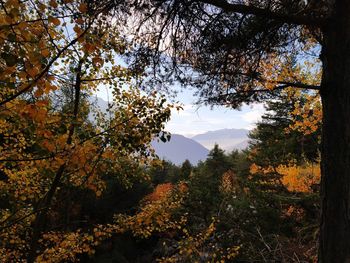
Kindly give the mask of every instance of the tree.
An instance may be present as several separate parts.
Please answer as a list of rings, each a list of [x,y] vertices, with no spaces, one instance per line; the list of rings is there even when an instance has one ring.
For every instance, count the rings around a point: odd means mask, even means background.
[[[152,1],[140,1],[136,9],[144,15],[143,26],[138,32],[138,40],[142,39],[146,43],[148,48],[141,48],[141,57],[137,61],[155,66],[154,72],[160,79],[175,80],[196,85],[202,102],[212,104],[221,104],[236,108],[244,102],[260,101],[271,97],[273,93],[285,88],[320,90],[323,112],[322,135],[322,176],[321,195],[322,205],[319,250],[319,262],[346,262],[350,260],[350,245],[343,240],[350,240],[350,221],[348,217],[350,198],[350,157],[350,130],[348,121],[350,117],[349,66],[349,50],[348,45],[350,38],[348,27],[350,20],[350,3],[345,0],[326,0],[318,1],[280,0],[249,1],[203,0],[192,1],[182,0],[174,0]],[[321,82],[311,81],[302,74],[295,75],[291,69],[292,61],[297,57],[299,61],[299,71],[315,74],[321,76]],[[189,68],[192,74],[185,74]]]
[[[319,145],[320,130],[318,126],[312,130],[313,132],[309,132],[306,125],[301,125],[306,130],[299,130],[299,122],[303,123],[303,120],[308,119],[309,115],[303,116],[293,114],[306,106],[303,106],[310,102],[303,98],[304,94],[294,94],[293,90],[287,90],[271,101],[266,103],[266,107],[267,112],[262,116],[262,121],[258,122],[256,128],[249,134],[250,140],[250,147],[253,152],[254,158],[253,162],[259,165],[270,166],[285,164],[291,161],[298,163],[302,163],[306,161],[316,162],[319,158],[320,144]]]
[[[318,123],[300,126],[300,123],[308,122],[308,109],[312,108],[313,101],[309,101],[309,95],[288,89],[281,92],[275,100],[266,103],[267,112],[262,117],[262,121],[258,122],[256,127],[250,134],[251,140],[249,158],[252,163],[250,167],[250,183],[258,198],[280,213],[281,217],[289,221],[289,232],[294,233],[294,237],[303,249],[311,245],[314,255],[309,254],[310,258],[315,258],[316,244],[315,235],[316,231],[314,227],[317,223],[319,211],[319,198],[316,190],[319,189],[320,177],[319,151],[320,147],[319,139],[320,131]],[[306,231],[300,228],[301,221],[303,226]]]
[[[182,164],[180,168],[180,179],[184,180],[188,180],[188,179],[190,176],[193,169],[192,165],[188,159],[186,159]]]
[[[152,183],[155,185],[161,184],[165,183],[170,182],[174,183],[182,179],[179,175],[179,172],[180,168],[168,161],[164,160],[162,160],[161,164],[157,166],[152,166],[148,172],[151,178]]]
[[[112,220],[107,225],[105,221],[87,222],[77,215],[77,198],[73,198],[76,193],[90,193],[97,199],[104,193],[108,179],[117,179],[125,187],[130,187],[134,177],[145,179],[145,166],[152,165],[154,154],[150,146],[152,139],[160,134],[171,113],[165,98],[154,93],[146,95],[133,85],[132,78],[138,76],[118,63],[118,57],[130,47],[114,26],[115,22],[108,20],[113,11],[107,2],[65,1],[25,1],[9,0],[0,2],[0,151],[0,192],[1,196],[0,219],[0,262],[48,262],[76,261],[80,254],[94,254],[94,248],[116,230]],[[92,94],[102,84],[113,89],[113,102],[108,115],[98,114],[95,124],[87,120],[88,105],[84,94]],[[76,217],[77,221],[69,219]]]
[[[211,218],[216,215],[221,208],[222,194],[220,188],[222,177],[230,168],[230,164],[227,157],[217,144],[215,144],[213,149],[209,152],[207,160],[200,163],[193,171],[188,181],[189,189],[189,196],[186,205],[188,210],[192,211],[191,216],[197,220],[202,220],[206,223],[210,222]]]

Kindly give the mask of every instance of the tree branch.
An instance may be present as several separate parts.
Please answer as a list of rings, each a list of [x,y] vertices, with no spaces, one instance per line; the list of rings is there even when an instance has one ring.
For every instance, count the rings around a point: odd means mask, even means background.
[[[10,159],[12,158],[6,159],[0,159],[0,163],[3,162],[30,162],[34,161],[50,159],[54,158],[56,153],[55,154],[51,154],[46,156],[40,157],[29,158],[15,159]]]
[[[301,89],[316,90],[320,91],[320,86],[313,85],[309,85],[304,83],[294,82],[277,81],[273,83],[279,84],[281,85],[276,85],[273,89],[269,89],[265,88],[261,89],[251,89],[243,92],[243,91],[230,92],[225,94],[220,94],[212,98],[208,98],[202,101],[207,103],[210,102],[218,102],[221,100],[225,100],[229,97],[233,97],[242,99],[248,99],[255,94],[258,93],[266,94],[271,93],[271,94],[276,91],[282,90],[289,87],[292,88]],[[268,82],[265,80],[259,79],[259,81],[263,81]]]
[[[281,89],[289,87],[291,87],[303,89],[316,90],[320,90],[320,86],[315,85],[311,85],[299,82],[292,82],[278,81],[277,84],[281,84],[281,86],[278,86],[273,90],[277,89]]]
[[[51,67],[67,49],[79,41],[85,34],[90,28],[90,26],[83,31],[83,33],[69,43],[56,54],[41,72],[41,73],[36,76],[30,83],[16,93],[1,101],[0,102],[0,106],[4,105],[5,103],[9,102],[18,97],[24,93],[29,90],[48,72]]]
[[[285,14],[278,13],[267,9],[260,8],[253,6],[241,4],[233,4],[229,3],[225,0],[200,0],[200,2],[208,4],[219,8],[226,12],[230,12],[244,14],[253,15],[266,18],[271,19],[277,20],[285,23],[299,25],[306,25],[320,27],[327,19],[316,18],[308,16],[301,15]]]

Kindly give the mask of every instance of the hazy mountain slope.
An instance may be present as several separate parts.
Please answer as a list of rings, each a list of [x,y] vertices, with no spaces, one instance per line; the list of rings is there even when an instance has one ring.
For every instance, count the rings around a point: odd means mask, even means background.
[[[170,161],[173,163],[178,165],[183,163],[187,158],[194,166],[201,160],[205,160],[209,152],[210,151],[197,142],[193,140],[177,134],[172,134],[169,142],[164,143],[160,141],[153,141],[152,144],[157,154],[161,159],[165,159]]]
[[[227,152],[231,152],[233,150],[242,150],[246,149],[249,145],[249,139],[248,139],[246,140],[245,140],[237,144],[233,145],[232,146],[225,149]]]
[[[249,130],[243,129],[220,129],[222,130],[211,131],[201,134],[195,136],[190,138],[198,142],[202,145],[208,149],[212,149],[216,143],[223,149],[227,151],[231,151],[234,149],[244,149],[247,144]]]

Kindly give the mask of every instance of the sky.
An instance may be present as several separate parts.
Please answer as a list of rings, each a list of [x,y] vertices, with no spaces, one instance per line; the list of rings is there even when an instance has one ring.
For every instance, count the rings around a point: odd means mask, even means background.
[[[216,130],[228,128],[229,129],[233,128],[238,129],[248,129],[250,130],[254,128],[257,121],[261,119],[261,116],[264,110],[263,105],[243,106],[240,111],[236,110],[228,109],[221,107],[217,107],[213,109],[204,106],[199,108],[195,105],[191,104],[187,104],[183,106],[184,110],[178,112],[174,110],[170,121],[166,124],[166,130],[167,130],[173,133],[180,134],[190,137],[194,136],[194,135]]]
[[[255,123],[261,119],[261,116],[264,112],[263,104],[243,105],[240,110],[235,110],[222,107],[216,107],[212,109],[207,106],[198,106],[194,104],[196,99],[191,91],[184,91],[178,93],[177,100],[182,104],[183,110],[180,111],[172,110],[171,119],[165,126],[165,130],[175,134],[180,134],[189,137],[209,131],[212,131],[222,129],[229,129],[233,128],[238,129],[247,129],[251,130],[255,127]],[[107,90],[102,88],[96,95],[101,98],[108,101]],[[109,95],[109,99],[111,99],[112,95]]]

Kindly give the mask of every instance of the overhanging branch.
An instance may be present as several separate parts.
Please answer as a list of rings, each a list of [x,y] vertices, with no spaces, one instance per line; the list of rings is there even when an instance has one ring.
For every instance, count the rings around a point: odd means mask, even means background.
[[[311,85],[299,82],[292,82],[278,81],[277,84],[280,84],[280,86],[276,86],[273,90],[287,88],[287,87],[291,87],[303,89],[316,90],[320,90],[320,86],[315,85]]]
[[[249,14],[270,19],[278,20],[279,21],[290,24],[302,25],[306,25],[320,27],[325,21],[325,19],[315,18],[308,16],[297,14],[284,14],[275,12],[270,10],[257,7],[253,6],[250,6],[242,4],[233,4],[229,3],[225,0],[200,0],[200,2],[208,4],[222,9],[223,11],[228,12],[244,14]]]

